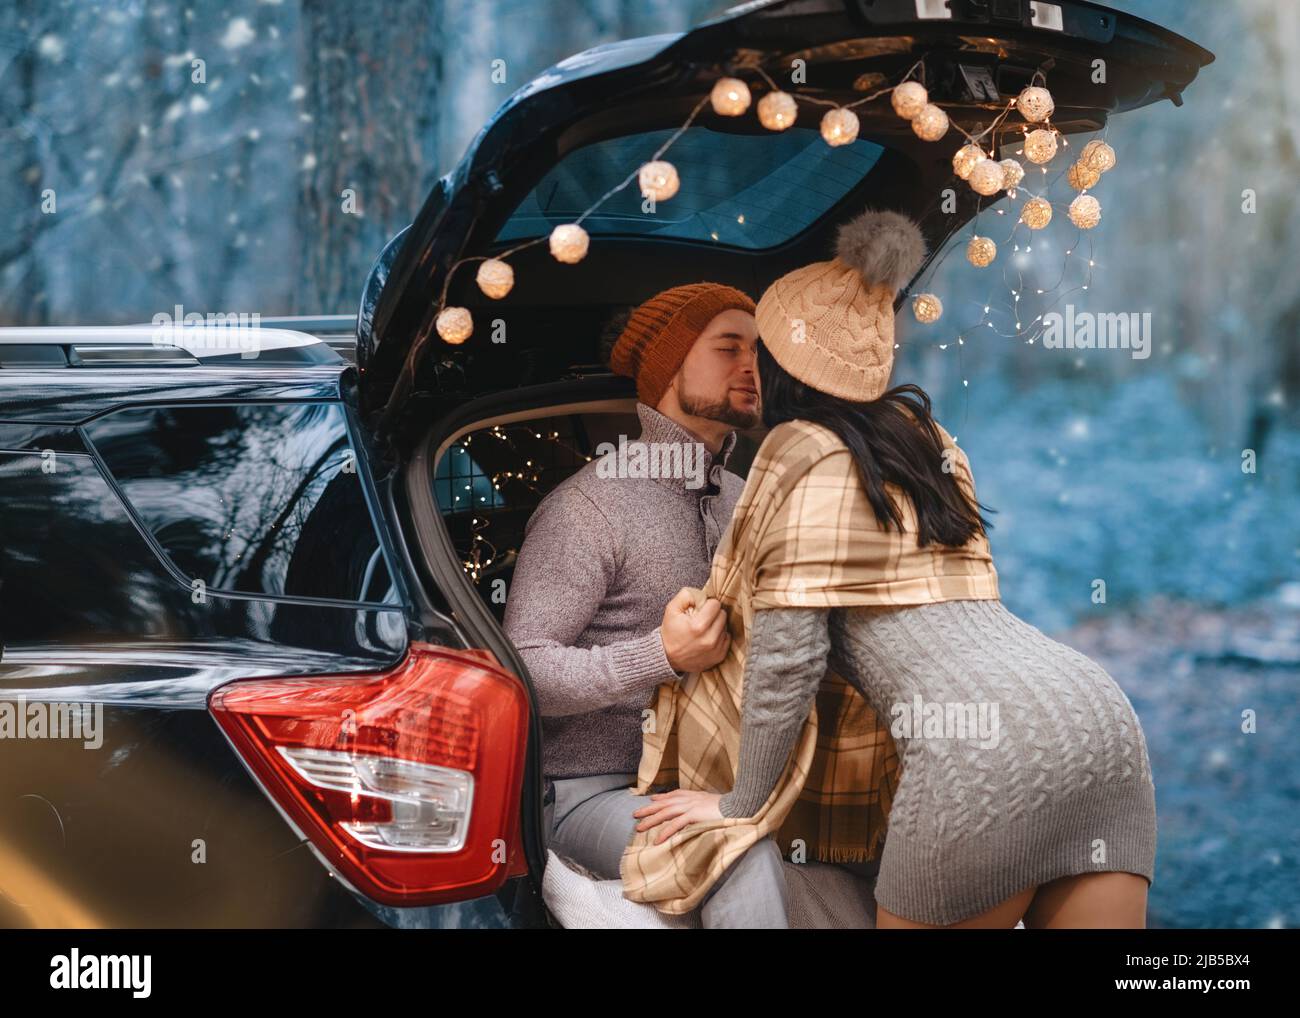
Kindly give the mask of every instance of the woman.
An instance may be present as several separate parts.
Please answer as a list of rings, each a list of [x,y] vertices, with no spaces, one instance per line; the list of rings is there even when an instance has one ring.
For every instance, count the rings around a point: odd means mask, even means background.
[[[664,825],[659,842],[694,822],[754,816],[777,787],[828,664],[855,687],[894,732],[902,777],[892,804],[876,887],[879,928],[986,927],[1142,927],[1154,865],[1156,830],[1153,782],[1142,728],[1127,697],[1101,666],[1013,615],[1002,603],[967,460],[931,414],[929,397],[913,384],[884,391],[892,364],[892,297],[924,261],[924,246],[915,224],[892,212],[867,212],[841,231],[835,259],[798,269],[772,284],[759,303],[758,370],[768,445],[801,430],[831,450],[819,469],[825,484],[826,462],[841,462],[858,508],[846,553],[860,563],[862,546],[878,547],[879,578],[836,606],[791,604],[754,610],[744,668],[740,745],[733,786],[728,794],[683,790],[659,794],[641,811],[640,832]]]

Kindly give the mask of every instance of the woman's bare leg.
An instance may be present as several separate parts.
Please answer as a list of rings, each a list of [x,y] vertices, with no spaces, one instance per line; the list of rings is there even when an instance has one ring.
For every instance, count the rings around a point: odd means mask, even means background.
[[[986,911],[963,921],[946,926],[940,926],[910,921],[894,914],[877,904],[877,929],[1012,929],[1025,915],[1026,909],[1034,899],[1037,888],[1032,887],[1018,893]]]
[[[1041,885],[1024,917],[1026,928],[1051,929],[1074,928],[1099,928],[1138,929],[1145,928],[1148,884],[1144,877],[1127,872],[1105,872],[1064,877]]]

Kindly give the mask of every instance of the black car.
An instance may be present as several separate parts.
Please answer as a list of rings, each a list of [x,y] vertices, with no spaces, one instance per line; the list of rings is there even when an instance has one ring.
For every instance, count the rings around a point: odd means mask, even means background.
[[[818,135],[819,106],[802,104],[796,125],[778,133],[704,108],[671,150],[692,185],[651,216],[627,188],[585,220],[592,251],[579,265],[559,264],[540,242],[511,256],[517,283],[504,300],[484,298],[461,259],[502,252],[574,219],[679,128],[721,75],[787,80],[792,60],[803,60],[805,94],[842,104],[899,79],[922,58],[929,95],[968,131],[982,128],[1040,72],[1056,100],[1054,126],[1067,134],[1100,130],[1111,115],[1179,96],[1213,55],[1152,23],[1081,0],[776,0],[746,4],[688,33],[627,40],[571,57],[521,89],[502,107],[363,281],[353,349],[332,322],[0,331],[0,697],[0,904],[0,923],[47,926],[544,926],[551,922],[540,891],[546,857],[539,724],[528,672],[500,628],[515,555],[531,509],[604,441],[636,432],[633,387],[601,366],[600,337],[612,314],[670,285],[708,279],[757,293],[785,270],[827,256],[837,225],[869,204],[902,210],[918,220],[934,253],[977,211],[978,195],[959,187],[955,212],[940,207],[959,136],[923,143],[883,100],[859,106],[859,140],[831,148]],[[469,341],[450,345],[433,328],[441,294],[476,319]]]

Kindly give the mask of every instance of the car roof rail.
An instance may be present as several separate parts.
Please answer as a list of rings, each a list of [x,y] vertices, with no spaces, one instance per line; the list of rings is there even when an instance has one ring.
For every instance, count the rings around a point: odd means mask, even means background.
[[[0,328],[0,369],[5,368],[195,366],[238,362],[247,365],[323,364],[336,366],[347,359],[324,338],[303,331],[266,326],[260,319],[251,324],[235,322],[120,326],[53,326]]]
[[[261,316],[259,320],[262,327],[290,329],[320,337],[336,335],[350,335],[355,338],[357,319],[356,314],[340,314],[334,315],[300,316]]]
[[[260,320],[262,327],[287,329],[312,335],[324,342],[336,353],[352,363],[356,363],[357,331],[357,314],[340,314],[335,315],[301,316],[263,316]]]

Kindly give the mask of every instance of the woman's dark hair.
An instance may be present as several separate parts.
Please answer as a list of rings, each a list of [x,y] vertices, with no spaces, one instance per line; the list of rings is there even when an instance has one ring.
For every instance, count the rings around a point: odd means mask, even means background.
[[[896,386],[870,402],[857,402],[826,394],[798,381],[784,370],[760,340],[758,344],[758,371],[761,382],[763,423],[770,428],[789,420],[799,419],[821,424],[836,433],[853,454],[866,495],[882,528],[902,530],[903,514],[883,485],[895,483],[913,500],[918,524],[918,545],[924,547],[932,541],[957,548],[992,526],[979,511],[995,511],[969,498],[959,485],[955,473],[942,470],[944,446],[932,416],[930,397],[913,383]]]

